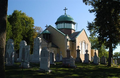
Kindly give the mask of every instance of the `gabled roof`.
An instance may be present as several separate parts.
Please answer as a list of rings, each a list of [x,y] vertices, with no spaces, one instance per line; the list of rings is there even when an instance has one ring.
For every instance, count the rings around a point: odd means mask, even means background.
[[[51,27],[63,35],[66,36],[66,34],[65,34],[59,30],[55,28],[50,25],[46,28],[46,29],[50,27]]]
[[[70,35],[70,39],[73,41],[80,35],[83,30],[86,31],[83,29],[81,31],[75,32],[74,33]],[[85,33],[87,37],[88,37],[86,33],[85,31]],[[89,38],[88,39],[89,41]]]
[[[77,31],[79,32],[75,32],[73,33],[69,36],[71,40],[75,40],[77,36],[78,36],[81,31]]]

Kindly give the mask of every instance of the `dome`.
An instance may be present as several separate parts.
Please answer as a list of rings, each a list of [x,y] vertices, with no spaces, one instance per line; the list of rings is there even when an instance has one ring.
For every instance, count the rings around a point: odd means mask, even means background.
[[[55,24],[63,22],[71,22],[75,24],[74,19],[69,15],[68,15],[64,14],[66,15],[61,15],[57,20]]]

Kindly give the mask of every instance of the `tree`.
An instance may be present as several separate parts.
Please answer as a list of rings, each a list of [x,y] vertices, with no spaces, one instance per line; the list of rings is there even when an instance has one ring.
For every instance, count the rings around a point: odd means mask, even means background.
[[[16,10],[11,14],[13,15],[9,15],[8,20],[10,24],[11,26],[12,24],[12,34],[13,34],[11,38],[14,40],[14,45],[16,50],[20,49],[19,48],[19,44],[23,37],[22,36],[22,27],[20,17],[21,12],[20,12]],[[7,29],[7,31],[8,31],[8,30]]]
[[[19,51],[17,50],[19,50],[19,45],[20,41],[24,40],[28,43],[27,44],[31,46],[31,52],[32,54],[33,42],[34,38],[36,38],[42,30],[42,28],[40,27],[34,26],[34,19],[33,18],[28,16],[24,13],[20,11],[16,10],[11,14],[13,15],[8,15],[7,30],[7,39],[10,38],[12,38],[14,40],[15,50]]]
[[[120,52],[115,52],[113,56],[113,58],[114,56],[117,60],[120,55]]]
[[[116,45],[119,43],[120,39],[120,21],[119,16],[120,10],[119,6],[120,8],[120,1],[118,0],[83,0],[84,3],[87,4],[91,5],[93,9],[89,10],[91,13],[95,12],[96,17],[94,21],[95,25],[90,25],[88,26],[88,30],[96,30],[93,32],[97,33],[98,41],[99,39],[99,44],[100,44],[104,43],[107,49],[108,47],[109,49],[109,55],[108,66],[111,66],[111,59],[113,51],[113,48],[116,48]]]
[[[0,71],[1,75],[0,73],[0,78],[5,78],[5,68],[4,61],[5,49],[6,35],[6,29],[7,15],[7,10],[8,4],[8,0],[0,0]]]
[[[97,49],[99,53],[98,52],[99,57],[102,57],[103,55],[108,58],[108,51],[107,53],[106,48],[104,44],[103,43],[100,47],[99,44],[99,42],[97,36],[96,38],[94,34],[94,37],[92,33],[92,36],[89,37],[89,39],[91,43],[91,48],[93,49]]]
[[[11,26],[8,20],[7,20],[6,33],[6,43],[8,40],[9,39],[12,37],[12,24]]]

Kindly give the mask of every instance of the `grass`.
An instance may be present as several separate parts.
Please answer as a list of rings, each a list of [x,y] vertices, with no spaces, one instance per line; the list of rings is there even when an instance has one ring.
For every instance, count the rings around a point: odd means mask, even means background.
[[[107,65],[102,65],[101,63],[101,65],[85,64],[77,63],[76,66],[78,67],[74,68],[67,68],[61,67],[61,64],[63,63],[59,62],[57,63],[55,64],[57,65],[51,65],[50,70],[52,70],[52,72],[51,73],[47,72],[41,72],[37,71],[39,70],[39,64],[31,64],[31,68],[21,70],[23,69],[19,67],[20,65],[20,63],[14,63],[17,65],[13,66],[6,66],[5,68],[6,78],[120,78],[120,69],[119,65],[117,68],[117,66],[107,67]]]

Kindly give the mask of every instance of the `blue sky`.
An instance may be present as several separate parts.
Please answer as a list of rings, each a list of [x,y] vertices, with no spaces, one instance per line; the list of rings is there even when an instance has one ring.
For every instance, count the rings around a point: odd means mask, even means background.
[[[89,36],[89,31],[88,31],[86,26],[88,21],[91,22],[93,21],[95,17],[93,13],[89,13],[89,11],[87,10],[91,9],[91,6],[87,6],[81,1],[83,0],[8,0],[8,13],[6,14],[10,15],[12,14],[14,10],[19,10],[20,12],[20,10],[25,13],[26,13],[26,15],[33,18],[34,20],[34,26],[38,26],[42,28],[44,31],[46,24],[49,25],[53,25],[51,26],[56,27],[55,23],[58,17],[64,14],[66,12],[63,9],[66,7],[68,10],[67,9],[66,14],[70,15],[74,20],[77,23],[76,28],[77,26],[76,31],[79,31],[83,29],[83,28],[85,29],[88,36]],[[114,50],[114,52],[118,52],[120,51],[119,46],[118,48]]]

